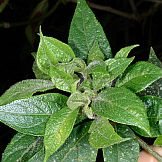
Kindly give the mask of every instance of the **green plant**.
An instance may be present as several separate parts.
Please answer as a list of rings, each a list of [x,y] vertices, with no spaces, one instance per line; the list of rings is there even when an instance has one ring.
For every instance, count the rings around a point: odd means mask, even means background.
[[[161,97],[162,71],[162,63],[158,60],[152,48],[150,52],[150,57],[148,61],[142,61],[132,64],[134,57],[127,58],[129,52],[138,45],[134,45],[123,48],[112,58],[111,48],[101,26],[84,0],[78,0],[76,10],[71,24],[68,41],[69,45],[65,44],[58,40],[51,37],[44,36],[40,30],[40,43],[35,58],[33,69],[37,79],[25,80],[14,85],[3,94],[0,98],[0,121],[12,128],[18,131],[4,152],[2,158],[2,162],[14,162],[18,161],[39,162],[50,162],[54,161],[59,162],[90,162],[96,160],[98,149],[102,149],[105,162],[111,161],[112,162],[136,162],[140,151],[139,146],[141,146],[148,151],[160,161],[162,158],[157,154],[137,136],[147,137],[151,138],[156,137],[155,145],[162,145],[162,121],[161,110],[162,101]]]

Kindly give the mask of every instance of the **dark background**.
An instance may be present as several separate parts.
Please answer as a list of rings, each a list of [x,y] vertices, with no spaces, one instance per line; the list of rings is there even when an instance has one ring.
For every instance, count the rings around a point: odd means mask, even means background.
[[[67,41],[70,24],[76,5],[75,0],[65,0],[57,6],[55,10],[51,10],[55,5],[57,1],[49,0],[49,6],[46,12],[38,11],[30,21],[30,17],[35,7],[41,0],[10,0],[4,11],[0,15],[0,95],[13,84],[24,79],[34,78],[34,75],[32,71],[33,58],[30,52],[36,51],[39,41],[39,36],[36,34],[39,24],[42,24],[42,28],[44,35],[51,36],[56,38],[66,43]],[[139,44],[141,45],[133,50],[130,55],[135,55],[137,60],[146,60],[148,57],[150,47],[153,47],[158,57],[162,60],[162,0],[92,0],[88,0],[89,3],[97,18],[103,27],[111,46],[114,55],[121,47],[134,44]],[[0,154],[1,154],[12,137],[16,132],[2,124],[0,124]],[[27,26],[32,27],[32,39],[29,41],[26,36],[25,31]],[[2,0],[0,0],[1,5]]]

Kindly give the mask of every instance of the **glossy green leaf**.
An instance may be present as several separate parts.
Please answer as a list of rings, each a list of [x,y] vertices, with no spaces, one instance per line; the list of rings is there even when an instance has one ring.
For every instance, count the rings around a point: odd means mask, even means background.
[[[96,98],[92,101],[92,106],[93,112],[100,116],[103,116],[113,121],[124,124],[136,126],[142,129],[148,133],[149,134],[150,134],[149,125],[145,108],[143,103],[142,102],[134,93],[127,89],[123,87],[119,87],[121,88],[108,88],[100,92]]]
[[[29,134],[38,136],[39,135],[44,135],[44,134],[46,123],[51,115],[64,107],[65,107],[67,101],[67,97],[60,94],[52,93],[54,94],[47,94],[36,96],[26,99],[17,100],[10,103],[6,105],[0,106],[0,121],[21,133]]]
[[[105,56],[107,58],[108,58],[112,57],[111,50],[109,43],[100,24],[95,17],[95,16],[91,10],[86,3],[86,1],[84,0],[78,0],[77,6],[71,23],[68,41],[70,45],[73,49],[76,55],[84,60],[87,59],[89,51],[90,51],[93,46],[94,43],[97,42],[99,46],[99,47]]]
[[[36,137],[23,134],[19,133],[17,133],[13,138],[9,144],[7,146],[4,152],[2,157],[2,161],[0,162],[23,162],[27,161],[37,153],[43,146],[43,139],[39,137]]]
[[[13,85],[0,97],[0,105],[3,105],[11,102],[15,100],[31,97],[34,93],[39,92],[43,92],[47,90],[53,89],[54,88],[54,84],[50,81],[48,80],[34,79],[30,79],[28,80],[24,80]]]
[[[88,106],[90,102],[90,100],[88,96],[78,91],[76,92],[71,94],[67,101],[67,104],[69,108],[73,110],[79,108],[79,107],[83,107],[87,105]]]
[[[75,55],[70,47],[66,44],[54,38],[50,37],[43,36],[43,35],[40,31],[40,41],[37,53],[36,61],[38,66],[41,71],[48,75],[49,75],[50,69],[51,66],[57,64],[59,62],[64,62],[62,63],[70,62],[75,56]]]
[[[43,162],[44,161],[44,157],[45,153],[44,152],[44,148],[41,149],[41,150],[37,152],[34,156],[30,158],[27,162]],[[49,162],[49,161],[50,160],[46,161]]]
[[[76,118],[77,118],[78,110],[71,111],[71,110],[66,107],[65,107],[51,116],[46,125],[45,136],[44,135],[45,152],[45,159],[44,161],[46,162],[49,157],[60,148],[61,145],[64,144],[65,140],[67,139],[71,132],[73,128]]]
[[[67,73],[62,70],[58,69],[60,68],[52,67],[51,70],[50,75],[52,79],[53,84],[54,82],[55,87],[61,90],[69,92],[75,92],[77,87],[77,83],[79,82],[79,78],[74,79],[74,78],[71,74]]]
[[[142,61],[137,63],[131,67],[130,68],[126,74],[123,77],[117,84],[118,87],[124,86],[131,90],[135,92],[139,92],[146,88],[155,81],[161,78],[162,78],[162,70],[158,67],[152,64],[147,62]]]
[[[146,90],[143,92],[148,95],[153,95],[158,97],[162,97],[162,78],[160,78],[160,79],[156,81],[148,87],[147,86]],[[157,66],[161,68],[162,71],[162,63],[157,57],[153,49],[151,47],[150,52],[149,58],[148,62],[152,63]]]
[[[88,62],[92,62],[97,60],[99,61],[102,60],[100,61],[104,60],[105,56],[104,58],[104,55],[100,49],[99,44],[98,46],[98,42],[95,41],[93,45],[88,54]]]
[[[97,153],[97,149],[92,148],[89,144],[88,139],[88,132],[89,126],[85,125],[84,126],[80,125],[73,129],[73,130],[68,138],[62,146],[46,161],[49,162],[73,162],[86,162],[95,161],[96,159]],[[39,152],[30,160],[27,162],[39,162],[43,161],[44,153],[42,149],[40,152]]]
[[[128,55],[132,49],[138,46],[139,45],[133,45],[129,46],[122,48],[116,53],[115,58],[127,58]]]
[[[116,144],[114,145],[103,149],[104,161],[105,162],[137,162],[138,160],[139,155],[139,151],[140,151],[138,142],[134,139],[133,138],[134,135],[130,128],[126,126],[122,125],[117,125],[116,130],[118,134],[122,137],[127,138],[131,138],[130,140]]]
[[[125,138],[125,139],[120,137],[115,131],[111,124],[109,122],[107,118],[106,118],[103,117],[99,118],[93,121],[93,122],[89,130],[90,135],[89,138],[89,142],[92,147],[97,148],[103,148],[113,145],[117,143],[119,143],[126,140],[129,140]]]
[[[134,57],[130,58],[115,58],[106,60],[105,63],[107,67],[107,70],[110,75],[110,81],[112,81],[117,77],[124,72],[131,62],[133,61]]]
[[[162,146],[162,135],[161,135],[159,136],[158,136],[154,142],[154,145],[157,146]]]
[[[4,10],[7,5],[9,1],[10,0],[4,0],[0,2],[0,13]]]

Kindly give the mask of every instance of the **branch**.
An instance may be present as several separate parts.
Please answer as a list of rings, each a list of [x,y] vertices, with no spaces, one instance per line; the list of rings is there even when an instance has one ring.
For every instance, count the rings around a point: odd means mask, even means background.
[[[41,21],[50,16],[57,8],[62,2],[62,0],[58,0],[54,6],[44,15],[41,16],[43,17],[39,17],[34,19],[21,22],[1,22],[0,24],[0,28],[6,28],[17,27],[26,25]]]
[[[161,156],[156,152],[149,146],[141,139],[138,137],[136,137],[137,140],[140,145],[143,149],[149,153],[159,161],[157,162],[162,162],[162,156]]]
[[[137,20],[136,16],[133,14],[124,12],[113,8],[109,6],[105,6],[96,4],[92,2],[88,2],[89,6],[92,8],[104,11],[109,12],[116,15],[127,18],[128,19],[132,19]],[[76,0],[66,0],[66,2],[78,3],[77,2]]]

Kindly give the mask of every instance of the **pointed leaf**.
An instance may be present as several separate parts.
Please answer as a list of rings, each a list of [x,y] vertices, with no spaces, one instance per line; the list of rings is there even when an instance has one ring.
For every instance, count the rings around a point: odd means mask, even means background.
[[[59,62],[63,62],[63,63],[71,61],[75,56],[75,55],[70,47],[66,44],[54,38],[50,37],[43,36],[43,35],[40,31],[40,41],[37,53],[36,61],[38,66],[41,71],[48,75],[49,75],[50,69],[51,66],[57,64]]]
[[[147,62],[141,61],[132,66],[129,70],[125,75],[117,84],[118,87],[123,86],[124,86],[131,90],[135,92],[139,92],[146,88],[155,81],[161,78],[162,78],[162,70],[158,67],[152,64]]]
[[[143,92],[148,95],[153,95],[158,97],[162,97],[162,78],[160,78],[160,79],[156,81],[148,87],[147,86],[146,90]],[[152,63],[157,66],[161,68],[162,71],[162,63],[157,57],[153,49],[151,48],[148,62]]]
[[[46,123],[51,115],[59,110],[66,105],[67,99],[67,97],[60,94],[46,94],[42,95],[36,96],[26,99],[17,100],[6,105],[0,106],[0,121],[14,129],[18,131],[26,134],[37,135],[44,135],[45,127]]]
[[[47,80],[34,79],[30,79],[28,80],[24,80],[13,85],[0,97],[0,105],[6,104],[18,99],[21,99],[31,97],[34,93],[39,92],[43,92],[47,90],[53,89],[54,88],[54,84],[51,81]]]
[[[49,157],[60,148],[61,145],[63,144],[70,134],[73,128],[78,112],[78,110],[71,111],[71,110],[65,107],[56,113],[51,116],[46,125],[45,136],[44,135],[45,152],[45,159],[44,161],[46,162]]]
[[[94,120],[91,126],[89,131],[90,135],[89,140],[91,146],[95,148],[104,148],[126,140],[128,139],[124,139],[119,136],[114,130],[112,126],[106,118],[102,117],[103,118],[100,118],[96,120]]]
[[[98,115],[103,116],[113,121],[124,124],[137,126],[145,131],[149,134],[150,134],[149,126],[149,122],[148,121],[147,116],[144,105],[142,102],[134,93],[127,89],[123,87],[119,88],[108,88],[102,91],[98,95],[92,102],[92,111]]]
[[[138,46],[139,45],[133,45],[129,46],[122,48],[116,53],[115,58],[127,58],[128,55],[132,49]]]
[[[117,77],[124,72],[131,62],[133,61],[134,57],[130,58],[115,58],[106,60],[105,63],[107,66],[107,70],[110,75],[110,81],[112,81]]]
[[[43,146],[43,142],[42,138],[38,137],[31,136],[19,133],[17,133],[12,139],[10,143],[7,146],[3,154],[2,158],[2,162],[14,162],[23,161],[27,161],[37,153]]]
[[[117,125],[117,133],[121,136],[125,138],[132,138],[132,139],[129,140],[124,142],[119,143],[109,147],[103,149],[104,161],[105,162],[136,162],[138,161],[139,153],[139,146],[138,142],[134,139],[131,137],[135,136],[134,135],[130,128],[126,126],[122,125]]]
[[[73,49],[77,56],[83,59],[87,59],[89,51],[90,51],[95,41],[96,42],[97,42],[101,50],[105,56],[107,58],[108,58],[112,57],[111,50],[109,43],[100,24],[95,17],[95,16],[91,10],[86,3],[86,1],[84,0],[78,0],[77,6],[72,20],[70,30],[69,37],[68,41],[70,45]]]

